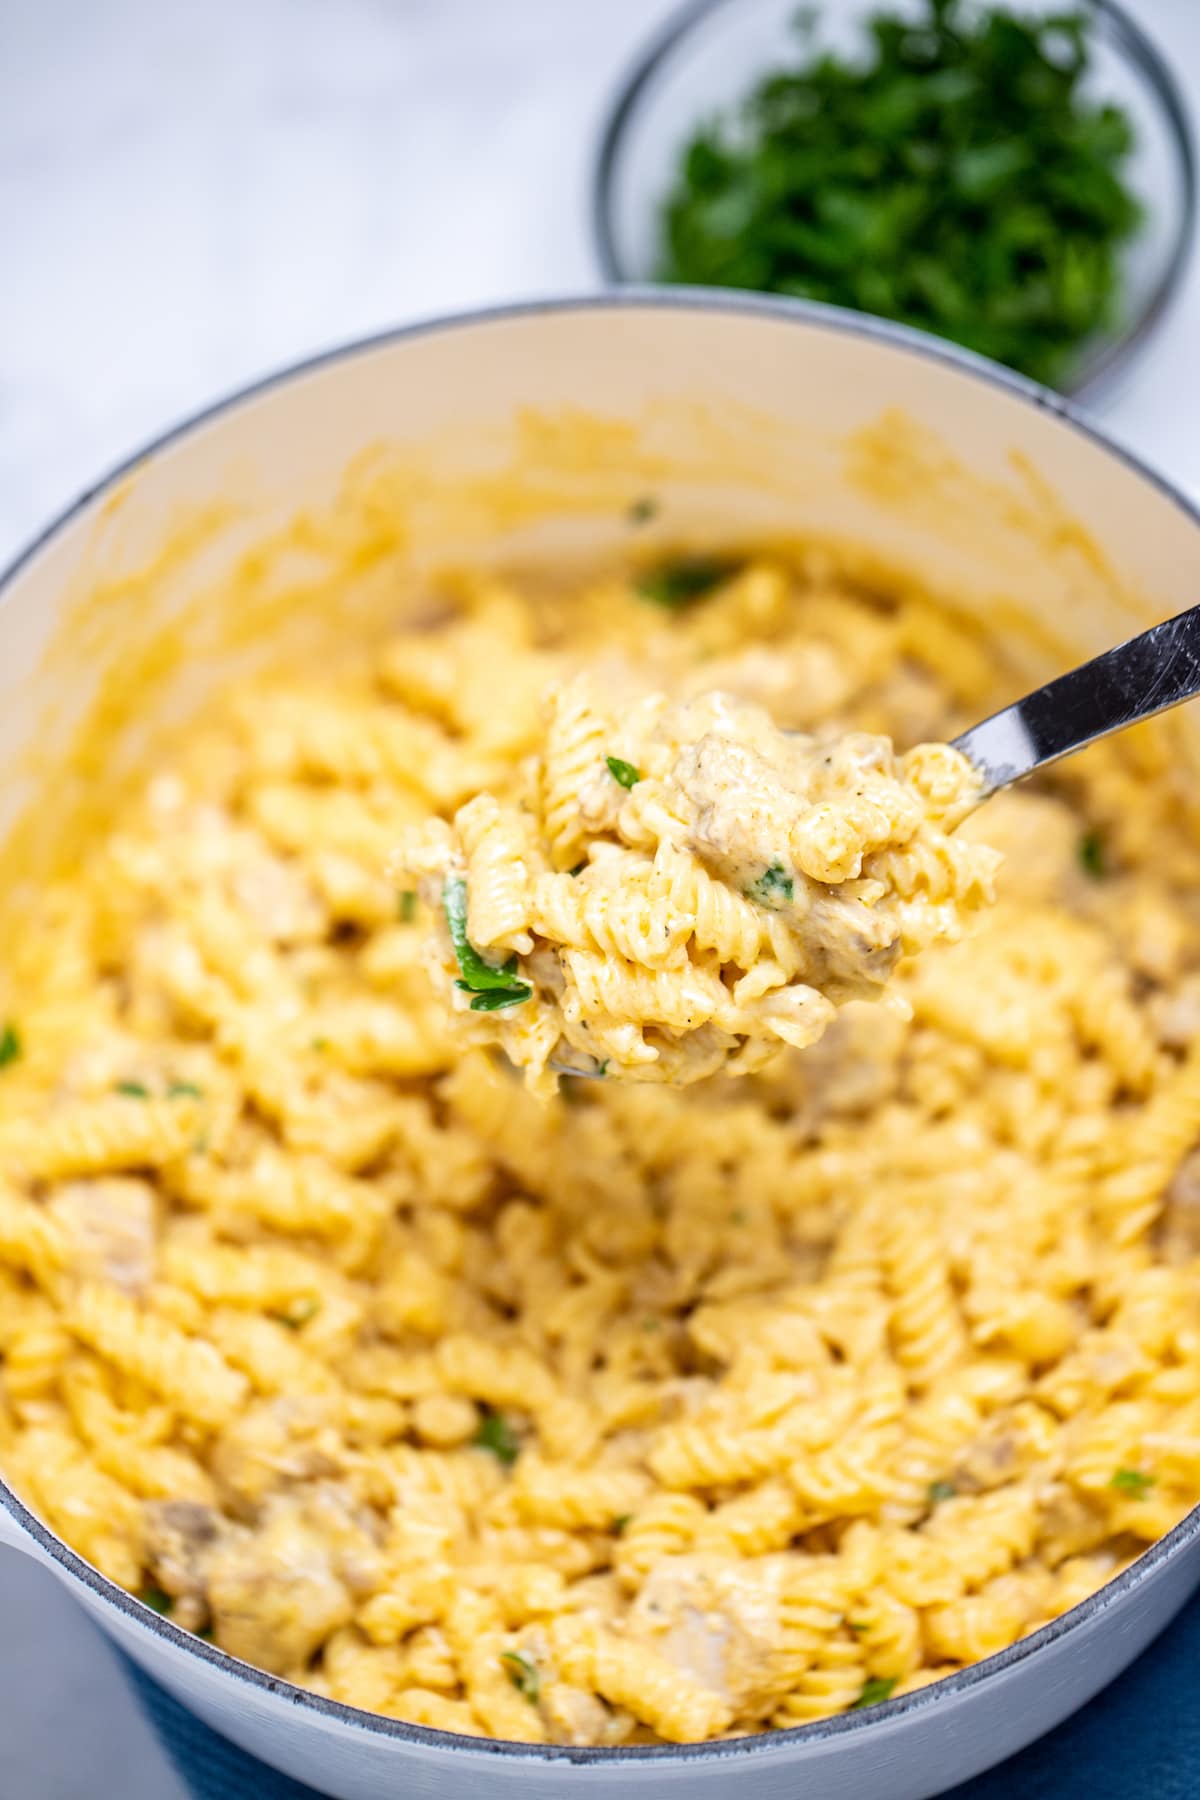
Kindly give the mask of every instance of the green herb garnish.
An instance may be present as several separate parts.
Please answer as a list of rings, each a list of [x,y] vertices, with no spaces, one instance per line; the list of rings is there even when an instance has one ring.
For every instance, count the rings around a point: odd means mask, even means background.
[[[317,1316],[322,1307],[319,1299],[311,1296],[299,1298],[288,1305],[286,1309],[275,1315],[279,1322],[293,1330],[299,1330]]]
[[[930,330],[1047,382],[1064,379],[1085,340],[1113,325],[1121,309],[1123,248],[1143,217],[1127,181],[1134,134],[1126,109],[1091,95],[1092,21],[1081,6],[1036,18],[1000,5],[927,0],[907,14],[883,11],[870,18],[857,55],[812,43],[813,16],[805,22],[795,58],[759,83],[734,115],[703,126],[686,145],[662,214],[659,278],[668,282],[771,291],[838,304]]]
[[[644,598],[669,609],[677,609],[709,593],[736,572],[739,565],[732,558],[700,555],[685,555],[669,559],[643,572],[635,582],[636,591]]]
[[[622,1536],[633,1517],[632,1512],[615,1517],[612,1524],[612,1529],[615,1535]]]
[[[460,876],[446,881],[443,890],[443,905],[449,931],[462,977],[455,986],[478,996],[471,1004],[471,1011],[495,1011],[518,1004],[530,997],[533,988],[518,977],[516,955],[511,956],[501,967],[495,967],[484,960],[470,943],[467,936],[467,884]]]
[[[397,900],[397,915],[400,922],[405,923],[411,923],[415,920],[418,898],[416,892],[410,890],[399,893]]]
[[[629,790],[643,779],[639,770],[633,765],[621,759],[611,756],[606,756],[606,765],[613,778],[622,788]]]
[[[115,1083],[114,1091],[125,1097],[145,1100],[150,1098],[150,1091],[144,1084],[136,1080],[123,1080]]]
[[[858,1697],[852,1704],[851,1711],[875,1705],[887,1700],[897,1684],[897,1678],[870,1677],[866,1680]]]
[[[657,514],[659,510],[659,502],[651,496],[644,496],[634,501],[628,509],[627,518],[632,525],[639,526],[650,522]]]
[[[869,1628],[869,1621],[847,1619],[845,1622],[848,1629],[856,1634],[860,1634],[866,1632]]]
[[[530,998],[532,990],[527,984],[476,995],[471,1001],[470,1010],[477,1012],[489,1012],[506,1009],[526,1001]],[[458,981],[455,986],[465,991],[472,992],[466,982]]]
[[[1103,879],[1107,873],[1107,860],[1104,841],[1100,833],[1096,831],[1090,831],[1083,834],[1078,841],[1077,852],[1080,865],[1084,872],[1093,879]]]
[[[516,1461],[520,1451],[519,1442],[502,1413],[487,1411],[482,1418],[472,1442],[475,1446],[490,1451],[504,1467],[511,1467]]]
[[[199,1099],[203,1097],[203,1090],[197,1085],[187,1080],[173,1080],[168,1085],[167,1094],[169,1098],[194,1098]]]
[[[156,1585],[150,1584],[138,1590],[137,1598],[145,1605],[160,1615],[169,1616],[175,1603],[173,1597]]]
[[[214,1632],[211,1626],[199,1628],[194,1634],[200,1641],[212,1644],[215,1641],[214,1636]]]
[[[794,879],[786,873],[782,863],[775,862],[751,884],[747,891],[749,897],[763,905],[776,908],[781,905],[791,903],[794,897]]]
[[[6,1067],[20,1058],[23,1051],[19,1032],[13,1021],[5,1021],[0,1031],[0,1069]]]
[[[1144,1499],[1156,1482],[1156,1476],[1135,1469],[1123,1467],[1118,1469],[1111,1478],[1110,1487],[1127,1494],[1136,1499]]]
[[[310,1047],[313,1052],[323,1053],[328,1050],[329,1046],[328,1040],[324,1037],[320,1036],[316,1036],[311,1040]]]
[[[955,1497],[957,1493],[957,1489],[953,1483],[943,1479],[930,1483],[927,1492],[929,1503],[935,1505]]]
[[[523,1652],[506,1650],[500,1653],[500,1659],[513,1686],[533,1705],[537,1703],[540,1692],[540,1675],[536,1664]]]

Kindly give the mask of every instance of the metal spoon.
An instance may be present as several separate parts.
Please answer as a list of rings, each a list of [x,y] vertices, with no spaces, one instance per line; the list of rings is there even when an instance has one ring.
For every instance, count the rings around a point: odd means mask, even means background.
[[[1200,605],[1159,624],[1053,680],[963,733],[952,744],[974,765],[982,779],[981,800],[1020,779],[1119,730],[1152,717],[1200,694]]]
[[[1066,673],[987,718],[952,741],[982,777],[978,803],[1019,780],[1096,741],[1200,695],[1200,605],[1155,626]],[[551,1064],[560,1072],[590,1079],[596,1072],[555,1061]]]

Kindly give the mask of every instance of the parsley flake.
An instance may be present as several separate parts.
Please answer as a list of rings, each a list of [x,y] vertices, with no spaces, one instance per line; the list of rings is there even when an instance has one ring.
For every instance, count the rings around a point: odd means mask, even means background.
[[[775,861],[750,886],[747,891],[750,898],[765,906],[777,908],[794,900],[794,880],[786,872],[782,864]]]
[[[526,984],[474,995],[469,1009],[475,1012],[489,1012],[506,1009],[524,1002],[530,998],[532,989]],[[465,982],[457,981],[455,986],[468,992],[473,992]]]
[[[643,496],[634,501],[628,509],[627,516],[629,523],[635,526],[639,526],[649,523],[659,512],[659,502],[652,496]]]
[[[510,956],[500,968],[488,963],[469,942],[467,935],[467,883],[462,877],[454,877],[445,882],[443,890],[443,908],[462,979],[456,982],[457,987],[478,997],[471,1004],[472,1011],[495,1011],[518,1004],[530,997],[533,987],[518,976],[516,955]]]
[[[733,558],[707,555],[685,555],[668,559],[642,572],[634,583],[639,596],[670,610],[680,609],[711,592],[736,572],[740,564]]]
[[[137,1598],[145,1605],[162,1616],[169,1616],[173,1608],[174,1598],[157,1585],[149,1584],[138,1590]]]
[[[150,1098],[150,1091],[142,1082],[135,1080],[124,1080],[116,1082],[114,1091],[124,1097],[145,1100]]]
[[[617,1516],[612,1522],[612,1529],[615,1535],[619,1536],[623,1535],[633,1517],[632,1512]]]
[[[520,1452],[520,1444],[503,1414],[487,1410],[482,1417],[472,1442],[475,1446],[490,1451],[504,1467],[512,1467]]]
[[[536,1665],[529,1656],[522,1652],[505,1650],[500,1653],[500,1660],[512,1684],[532,1705],[536,1705],[540,1692],[540,1675]]]
[[[1094,880],[1101,880],[1108,874],[1107,858],[1104,841],[1100,833],[1093,830],[1082,834],[1078,841],[1077,852],[1079,863],[1084,872]]]
[[[300,1297],[289,1305],[286,1309],[275,1315],[280,1323],[292,1330],[298,1330],[311,1321],[321,1311],[321,1303],[315,1296]]]
[[[897,1683],[897,1678],[870,1677],[866,1680],[858,1697],[852,1704],[851,1711],[875,1705],[887,1700],[891,1695]]]
[[[929,1503],[935,1505],[955,1497],[958,1491],[952,1482],[943,1479],[930,1482],[927,1492]]]
[[[0,1069],[6,1067],[20,1058],[22,1051],[21,1039],[17,1026],[11,1020],[5,1021],[0,1031]]]
[[[1113,1489],[1126,1494],[1135,1499],[1144,1499],[1156,1482],[1155,1476],[1133,1468],[1122,1467],[1115,1472],[1111,1479],[1110,1485]]]
[[[614,780],[624,789],[629,790],[643,779],[639,770],[628,762],[610,755],[605,760],[609,771]]]
[[[203,1097],[203,1091],[197,1084],[184,1080],[173,1080],[168,1085],[167,1094],[169,1098],[192,1098],[199,1099]]]
[[[400,922],[405,923],[411,923],[415,920],[417,907],[417,894],[412,890],[400,892],[397,898],[397,915]]]

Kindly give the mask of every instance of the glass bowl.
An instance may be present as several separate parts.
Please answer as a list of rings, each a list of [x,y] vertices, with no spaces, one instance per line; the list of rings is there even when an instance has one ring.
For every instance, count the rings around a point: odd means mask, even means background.
[[[629,74],[611,108],[596,152],[592,192],[592,223],[598,260],[606,280],[621,284],[655,283],[660,210],[672,184],[684,145],[699,126],[733,111],[761,77],[795,60],[799,41],[793,28],[798,0],[694,0],[667,22]],[[1185,102],[1164,59],[1139,27],[1113,0],[1081,0],[1092,19],[1092,66],[1086,82],[1091,95],[1120,104],[1132,121],[1136,139],[1126,175],[1146,214],[1143,224],[1122,253],[1122,309],[1116,326],[1084,342],[1063,389],[1072,395],[1093,394],[1146,344],[1174,294],[1186,264],[1195,215],[1195,159]],[[822,0],[817,43],[852,52],[862,39],[866,19],[876,11],[916,10],[899,0]],[[1012,0],[1013,9],[1022,13],[1063,12],[1064,0]]]

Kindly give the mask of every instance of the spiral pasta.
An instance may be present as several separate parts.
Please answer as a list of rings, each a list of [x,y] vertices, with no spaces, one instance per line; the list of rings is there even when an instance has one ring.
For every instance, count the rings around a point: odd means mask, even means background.
[[[1002,654],[928,599],[867,596],[818,563],[769,556],[731,570],[709,595],[668,614],[612,576],[570,598],[459,576],[424,625],[407,624],[345,672],[242,690],[78,862],[72,886],[47,889],[0,966],[0,1470],[101,1571],[232,1653],[341,1701],[442,1730],[568,1745],[683,1741],[789,1728],[914,1690],[1012,1642],[1091,1594],[1200,1499],[1200,857],[1188,770],[1168,722],[1134,747],[1113,742],[946,832],[961,798],[959,765],[936,742],[1009,692]],[[787,728],[858,747],[786,844],[800,924],[694,848],[697,745],[720,724],[752,725],[762,704]],[[541,1099],[491,1047],[495,1020],[527,1068],[559,1056],[563,1022],[650,1082],[572,1081]],[[447,1017],[442,888],[459,873],[462,933],[512,1007]],[[867,1006],[845,994],[847,931],[897,1003]],[[383,868],[406,833],[411,869],[397,890]],[[733,1067],[741,1079],[675,1089],[671,1080]],[[961,910],[977,915],[965,942],[937,942]],[[685,696],[613,705],[625,688]],[[625,788],[608,757],[643,776]]]
[[[986,847],[945,835],[972,805],[977,780],[965,759],[948,746],[927,744],[897,758],[887,740],[854,732],[832,740],[779,732],[760,708],[716,691],[669,706],[663,695],[621,696],[588,674],[552,690],[534,805],[540,837],[525,806],[481,793],[455,813],[450,831],[441,817],[407,834],[391,866],[398,882],[417,881],[435,916],[444,913],[447,928],[430,947],[458,1026],[469,1042],[497,1042],[542,1094],[555,1091],[554,1066],[618,1078],[688,1083],[722,1071],[746,1074],[787,1045],[803,1050],[821,1036],[840,1002],[881,992],[898,956],[961,935],[961,919],[992,900],[996,858]]]

